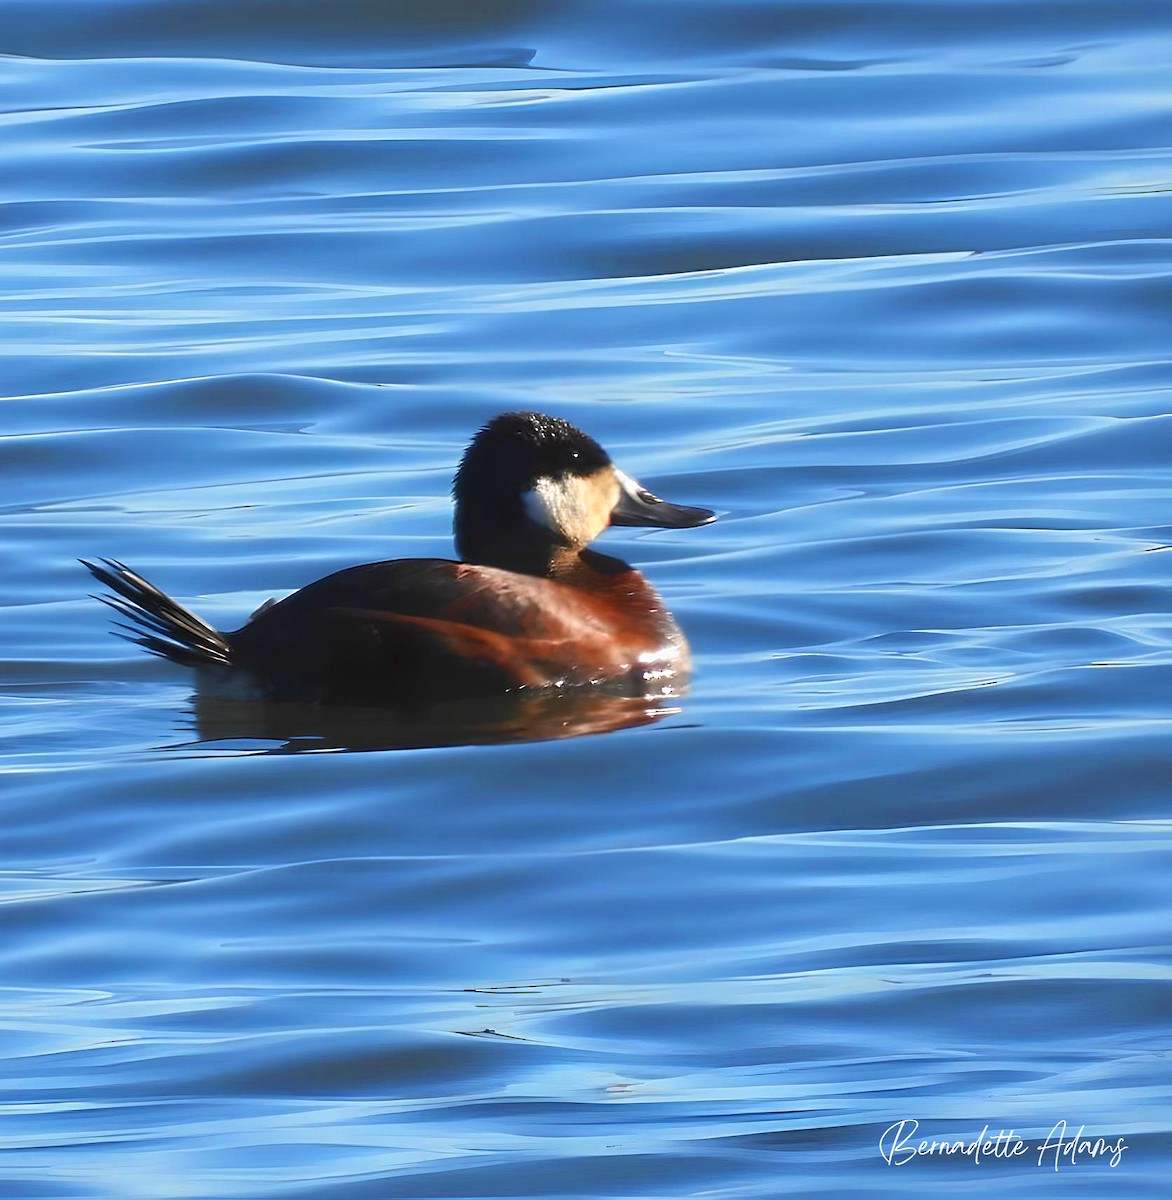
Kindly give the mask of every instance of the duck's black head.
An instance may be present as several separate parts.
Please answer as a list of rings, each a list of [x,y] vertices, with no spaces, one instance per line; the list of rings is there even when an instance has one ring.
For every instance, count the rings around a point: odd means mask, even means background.
[[[498,415],[481,429],[464,455],[454,481],[456,547],[463,561],[521,569],[517,564],[545,559],[558,552],[581,550],[610,524],[686,527],[704,524],[716,519],[710,511],[664,503],[614,466],[608,454],[596,441],[565,420],[533,412],[511,412]]]

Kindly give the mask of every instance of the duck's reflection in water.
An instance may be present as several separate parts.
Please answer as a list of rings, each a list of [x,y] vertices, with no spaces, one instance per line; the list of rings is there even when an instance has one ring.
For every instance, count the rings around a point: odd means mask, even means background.
[[[581,689],[573,691],[542,691],[446,702],[423,706],[369,707],[325,706],[197,696],[193,702],[195,740],[173,745],[169,749],[202,752],[279,753],[413,749],[553,740],[614,731],[652,723],[679,712],[675,696],[645,697]]]

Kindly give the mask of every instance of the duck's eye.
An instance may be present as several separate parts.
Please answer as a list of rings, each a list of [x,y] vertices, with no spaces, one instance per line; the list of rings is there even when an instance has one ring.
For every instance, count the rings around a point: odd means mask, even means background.
[[[580,452],[576,451],[572,451],[570,455],[572,459],[576,460],[580,458]]]

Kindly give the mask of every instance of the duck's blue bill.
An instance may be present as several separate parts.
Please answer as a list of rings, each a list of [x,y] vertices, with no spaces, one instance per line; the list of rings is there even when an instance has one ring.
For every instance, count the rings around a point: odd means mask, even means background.
[[[673,504],[662,500],[625,473],[616,469],[615,473],[621,488],[620,497],[611,514],[610,525],[615,526],[670,528],[690,528],[708,524],[716,520],[716,513],[707,509]]]

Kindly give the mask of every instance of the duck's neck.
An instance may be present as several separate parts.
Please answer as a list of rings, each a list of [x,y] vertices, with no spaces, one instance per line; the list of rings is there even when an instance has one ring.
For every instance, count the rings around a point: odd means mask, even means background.
[[[528,529],[520,535],[500,525],[494,527],[481,523],[476,529],[456,527],[456,548],[461,560],[471,564],[496,567],[518,573],[540,577],[548,577],[561,574],[572,566],[578,555],[576,550],[559,544],[552,539],[534,535],[534,531]]]
[[[532,530],[520,535],[499,528],[489,535],[470,538],[457,536],[457,550],[463,562],[492,567],[541,578],[568,580],[601,573],[608,576],[631,569],[627,564],[591,550],[565,546],[548,538],[534,537]]]

